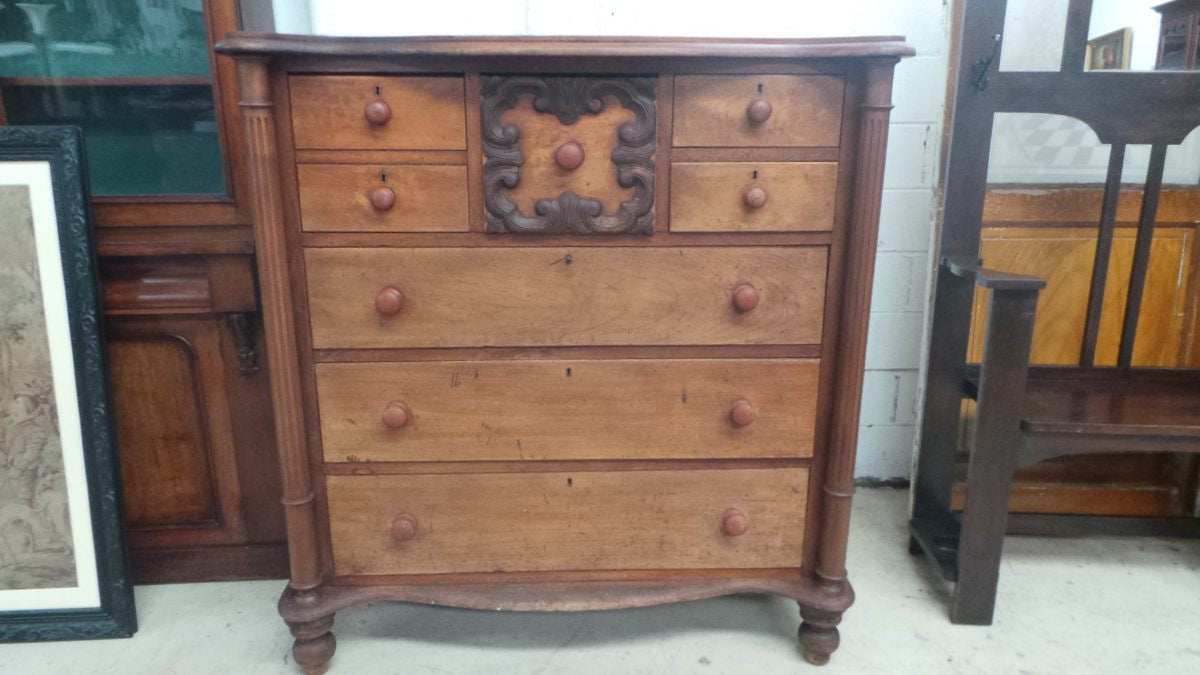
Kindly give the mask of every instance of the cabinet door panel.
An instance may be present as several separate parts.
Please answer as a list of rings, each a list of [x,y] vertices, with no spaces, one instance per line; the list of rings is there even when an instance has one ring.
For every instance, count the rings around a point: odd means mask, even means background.
[[[205,316],[194,318],[151,317],[111,319],[107,328],[119,449],[131,546],[138,547],[241,542],[244,538],[236,464],[217,317]]]

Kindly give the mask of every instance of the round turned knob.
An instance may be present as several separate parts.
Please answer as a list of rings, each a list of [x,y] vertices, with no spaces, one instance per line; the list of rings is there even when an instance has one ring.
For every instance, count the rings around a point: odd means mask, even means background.
[[[772,113],[772,107],[770,103],[761,99],[750,102],[746,109],[746,115],[751,124],[761,124],[767,121]]]
[[[735,290],[732,297],[732,302],[735,308],[740,312],[748,312],[754,309],[758,306],[760,300],[759,293],[755,287],[749,284],[741,284]]]
[[[391,533],[395,542],[400,543],[413,539],[417,535],[418,529],[418,524],[416,518],[409,514],[401,514],[394,519],[391,526]]]
[[[744,190],[742,196],[743,202],[747,208],[754,209],[758,209],[764,206],[767,201],[767,193],[763,188],[755,185],[751,185]]]
[[[375,308],[380,314],[389,316],[397,314],[404,307],[405,299],[404,294],[398,289],[392,286],[387,286],[380,290],[375,300]]]
[[[583,147],[579,142],[572,140],[562,145],[555,150],[554,155],[554,159],[559,168],[565,171],[572,171],[579,167],[585,159],[585,155]]]
[[[372,207],[377,211],[385,211],[389,210],[394,206],[396,199],[396,192],[389,187],[381,186],[371,191],[369,195],[369,200]]]
[[[748,529],[748,519],[741,511],[735,508],[730,508],[722,515],[722,526],[725,533],[730,536],[739,536],[744,534]]]
[[[757,416],[756,410],[750,402],[744,399],[736,401],[730,409],[729,418],[731,423],[735,426],[740,428],[748,426],[756,420]]]
[[[364,107],[364,116],[368,123],[374,126],[382,126],[388,123],[392,116],[392,111],[385,101],[376,99],[370,102]]]
[[[411,418],[411,411],[407,405],[400,401],[393,401],[388,403],[383,412],[382,417],[383,424],[389,428],[394,429],[398,429],[407,425]]]

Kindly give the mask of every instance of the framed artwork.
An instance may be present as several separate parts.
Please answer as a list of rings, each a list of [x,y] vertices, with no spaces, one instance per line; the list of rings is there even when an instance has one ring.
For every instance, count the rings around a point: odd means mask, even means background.
[[[113,422],[100,329],[100,303],[83,165],[82,136],[76,127],[0,127],[0,324],[0,640],[11,641],[128,637],[137,629],[121,519],[120,475],[114,448]]]
[[[1085,70],[1129,70],[1130,66],[1132,39],[1132,28],[1127,27],[1098,37],[1088,41],[1085,60]]]

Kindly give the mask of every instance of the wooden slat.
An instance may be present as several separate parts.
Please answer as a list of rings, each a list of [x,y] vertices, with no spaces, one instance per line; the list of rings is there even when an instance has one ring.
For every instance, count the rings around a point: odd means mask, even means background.
[[[1159,198],[1165,166],[1165,159],[1168,145],[1157,144],[1152,146],[1144,193],[1143,203],[1131,271],[1131,275],[1118,356],[1118,365],[1127,367],[1132,364],[1137,328],[1142,305]]]
[[[1115,221],[1126,149],[1125,144],[1118,143],[1111,146],[1108,170],[1102,202],[1096,252],[1092,270],[1083,341],[1081,349],[1080,365],[1087,367],[1094,364],[1104,298],[1112,246]]]
[[[827,254],[824,247],[739,247],[623,248],[582,246],[559,248],[517,248],[309,249],[305,251],[313,340],[315,348],[627,345],[813,344],[820,342]],[[391,284],[406,295],[405,306],[396,316],[380,317],[373,305],[378,290]],[[753,284],[762,299],[755,310],[740,314],[731,303],[732,293],[741,284]]]
[[[423,461],[811,457],[819,360],[609,360],[546,360],[317,364],[317,384],[325,461]],[[409,423],[400,429],[387,428],[380,417],[391,401],[402,401],[413,414]],[[747,427],[734,427],[728,415],[738,400],[748,401],[758,418]]]
[[[1060,70],[1068,72],[1079,72],[1084,69],[1093,0],[1069,0]]]
[[[808,474],[807,468],[769,470],[738,470],[358,476],[327,476],[335,574],[360,575],[556,570],[766,568],[800,566]],[[398,544],[390,534],[393,519],[402,514],[410,514],[417,522],[416,537]],[[722,531],[722,516],[731,507],[742,511],[750,528],[741,536],[731,537]]]

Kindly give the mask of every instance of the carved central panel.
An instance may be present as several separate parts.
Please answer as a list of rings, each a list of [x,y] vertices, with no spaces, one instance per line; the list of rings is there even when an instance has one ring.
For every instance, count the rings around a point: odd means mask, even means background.
[[[564,234],[650,234],[653,230],[656,79],[650,78],[487,76],[482,78],[482,125],[485,159],[483,178],[488,233]]]

